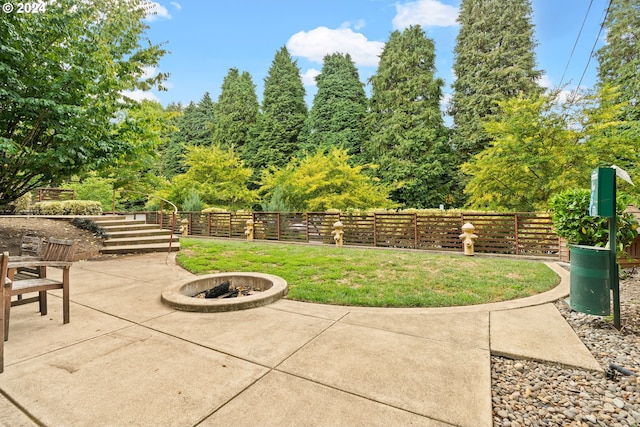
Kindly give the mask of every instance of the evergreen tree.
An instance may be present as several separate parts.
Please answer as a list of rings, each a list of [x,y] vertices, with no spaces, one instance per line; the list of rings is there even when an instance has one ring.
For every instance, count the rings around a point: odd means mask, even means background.
[[[245,150],[245,156],[247,163],[258,175],[266,166],[275,166],[282,167],[289,162],[293,154],[298,151],[298,137],[302,128],[307,115],[307,108],[304,98],[305,92],[300,75],[300,71],[295,61],[293,61],[287,49],[283,47],[276,54],[265,80],[262,110],[251,139]]]
[[[449,189],[451,185],[449,170],[450,155],[447,143],[447,132],[440,109],[443,81],[435,76],[435,49],[433,41],[427,38],[420,26],[411,26],[402,33],[393,31],[382,53],[377,74],[371,78],[372,96],[367,120],[371,134],[364,147],[367,160],[379,165],[375,172],[383,183],[393,187],[390,197],[404,207],[425,208],[436,207],[442,203],[449,203]]]
[[[345,148],[350,156],[360,156],[362,144],[365,139],[364,122],[367,106],[367,100],[364,90],[363,84],[359,79],[358,71],[349,54],[336,53],[325,56],[321,73],[316,77],[317,89],[312,108],[306,122],[301,138],[301,150],[312,153],[317,150],[326,151],[331,147],[340,147]]]
[[[235,147],[241,151],[246,143],[250,129],[256,124],[259,107],[254,85],[249,73],[245,72],[241,73],[235,68],[231,68],[224,80],[221,93],[215,108],[215,121],[213,129],[213,140],[223,147]]]
[[[606,43],[597,53],[599,63],[598,72],[600,84],[616,85],[619,95],[613,102],[626,102],[630,103],[625,108],[625,117],[629,120],[640,120],[640,79],[638,75],[640,68],[640,0],[611,0],[605,24],[607,29]]]
[[[168,109],[176,108],[181,114],[177,116],[172,125],[177,129],[170,135],[169,140],[163,148],[163,168],[165,176],[170,179],[174,176],[186,172],[187,166],[183,163],[186,146],[209,146],[212,142],[212,131],[214,120],[214,113],[215,105],[211,99],[210,94],[206,92],[198,104],[191,102],[182,109],[180,105],[173,107],[168,107]]]
[[[463,0],[458,20],[461,25],[454,51],[455,56],[454,69],[456,79],[452,86],[454,92],[448,111],[453,117],[452,143],[460,158],[461,163],[467,161],[486,147],[490,140],[484,129],[484,124],[495,118],[499,108],[497,102],[521,95],[527,96],[542,93],[543,89],[536,83],[542,73],[536,69],[533,32],[530,0]]]

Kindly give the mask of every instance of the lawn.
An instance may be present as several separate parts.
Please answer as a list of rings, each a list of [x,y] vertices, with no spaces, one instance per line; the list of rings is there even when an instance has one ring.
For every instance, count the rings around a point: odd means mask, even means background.
[[[186,269],[197,274],[238,271],[243,272],[251,271],[273,274],[285,279],[289,286],[288,299],[331,304],[388,307],[431,307],[469,305],[509,300],[528,296],[549,290],[559,283],[559,277],[542,262],[486,257],[466,257],[458,254],[444,255],[418,251],[337,247],[326,245],[309,245],[182,238],[177,260]]]

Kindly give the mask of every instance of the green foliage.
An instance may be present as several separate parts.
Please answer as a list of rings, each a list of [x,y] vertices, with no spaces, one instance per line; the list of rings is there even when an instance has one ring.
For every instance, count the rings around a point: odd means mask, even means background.
[[[470,177],[465,189],[470,207],[479,209],[525,211],[532,211],[545,209],[550,195],[579,184],[584,184],[589,175],[584,166],[584,158],[577,153],[581,148],[577,143],[581,135],[571,128],[571,111],[564,108],[569,104],[563,104],[558,108],[554,95],[538,95],[528,99],[522,96],[498,102],[502,114],[486,124],[486,134],[493,140],[490,146],[473,157],[470,162],[462,165],[462,171]],[[580,171],[584,171],[584,176],[580,176]]]
[[[113,188],[126,191],[121,194],[120,202],[126,203],[139,197],[136,193],[149,194],[161,185],[162,181],[158,173],[160,161],[158,151],[168,133],[175,128],[170,124],[177,114],[175,112],[165,111],[161,105],[155,101],[143,100],[126,111],[127,120],[122,122],[123,129],[121,131],[122,138],[128,141],[133,148],[129,152],[116,158],[113,165],[101,171],[99,176],[112,180]]]
[[[427,208],[450,202],[452,156],[447,141],[448,136],[440,110],[443,81],[435,76],[435,49],[433,41],[427,38],[420,26],[411,26],[402,33],[394,30],[382,53],[378,70],[371,80],[373,90],[368,117],[370,139],[363,145],[367,161],[380,165],[373,173],[384,183],[392,187],[391,198],[404,207]]]
[[[95,174],[90,174],[84,179],[80,181],[77,177],[69,182],[62,185],[61,188],[70,189],[75,190],[75,196],[77,200],[86,200],[97,201],[101,203],[102,210],[106,212],[112,210],[113,200],[113,179],[104,178],[100,177]],[[116,194],[116,200],[119,199],[118,194]]]
[[[325,151],[332,147],[338,147],[345,148],[350,156],[359,156],[366,136],[364,119],[367,108],[367,100],[362,83],[359,78],[358,71],[349,54],[336,53],[325,56],[321,73],[316,77],[317,87],[317,92],[314,97],[313,106],[306,121],[301,136],[300,148],[302,152],[314,153],[316,150]]]
[[[86,170],[97,170],[109,165],[115,159],[133,150],[130,141],[122,135],[124,126],[120,114],[136,103],[122,94],[137,89],[146,90],[161,83],[166,76],[162,74],[143,79],[145,68],[156,66],[165,51],[143,36],[148,27],[142,22],[145,13],[138,0],[122,2],[100,0],[85,2],[79,7],[77,0],[60,0],[48,3],[46,13],[24,14],[0,14],[0,162],[4,171],[0,176],[0,204],[7,203],[36,187],[54,185]]]
[[[175,176],[167,188],[158,192],[157,195],[178,204],[192,191],[196,192],[201,199],[203,203],[235,210],[250,207],[257,199],[256,192],[248,189],[247,185],[252,174],[252,170],[244,166],[244,162],[237,156],[231,148],[225,150],[216,144],[209,147],[198,147],[194,146],[188,147],[185,160],[188,170],[183,174]]]
[[[106,232],[104,228],[97,223],[92,220],[81,218],[73,218],[72,224],[78,228],[82,229],[87,230],[99,236],[104,239],[108,238],[110,236]]]
[[[611,0],[608,14],[604,24],[606,28],[606,44],[598,50],[597,55],[599,64],[598,73],[600,84],[608,84],[618,87],[618,95],[614,102],[627,102],[623,115],[628,120],[640,121],[640,80],[637,75],[640,67],[640,0]]]
[[[297,63],[293,61],[286,47],[282,47],[276,54],[265,80],[262,108],[256,127],[252,132],[251,142],[244,149],[243,156],[249,166],[253,168],[257,175],[262,170],[270,166],[284,167],[298,150],[298,138],[307,115],[307,107],[304,99],[305,93]]]
[[[452,85],[454,92],[449,108],[449,113],[454,119],[452,142],[462,162],[468,161],[473,155],[479,153],[489,144],[490,138],[485,133],[484,122],[496,118],[499,111],[497,101],[502,101],[522,94],[526,96],[541,93],[543,89],[536,84],[543,72],[536,70],[531,4],[529,0],[462,0],[459,17],[460,28],[454,50],[455,57],[453,69],[456,79]]]
[[[66,200],[64,201],[44,201],[35,203],[33,207],[33,213],[36,215],[101,215],[102,213],[101,203],[99,201],[77,200]]]
[[[186,172],[187,168],[184,162],[185,154],[188,146],[207,146],[212,144],[213,136],[213,127],[215,116],[215,105],[211,99],[210,95],[207,91],[198,103],[190,102],[185,108],[181,104],[168,106],[166,111],[170,114],[168,126],[175,129],[162,144],[160,148],[162,159],[160,163],[163,176],[170,179],[179,174]]]
[[[33,198],[32,193],[28,192],[30,193],[26,193],[9,204],[9,206],[13,211],[14,213],[19,214],[23,212],[29,211],[31,208]]]
[[[182,210],[189,212],[198,212],[203,210],[204,206],[203,201],[195,190],[191,190],[185,198],[182,204]]]
[[[253,82],[248,72],[239,73],[236,68],[231,68],[224,80],[221,93],[215,108],[215,121],[213,127],[213,141],[225,148],[232,147],[241,151],[247,142],[250,130],[254,127],[257,121],[259,106]]]
[[[565,238],[568,243],[595,246],[605,246],[609,240],[608,231],[608,218],[602,217],[593,217],[589,215],[589,209],[591,192],[587,189],[576,189],[563,192],[553,197],[549,202],[555,229],[559,236]],[[629,246],[638,235],[638,223],[634,215],[624,212],[627,205],[625,196],[621,195],[617,199],[616,214],[616,225],[617,229],[616,238],[620,251]]]
[[[301,160],[292,162],[282,169],[273,167],[263,173],[261,192],[264,194],[265,208],[272,210],[281,209],[288,211],[324,211],[328,209],[334,209],[384,207],[393,207],[393,203],[388,199],[388,190],[362,173],[363,166],[350,166],[348,153],[344,149],[332,148],[328,154],[320,152],[307,156]]]

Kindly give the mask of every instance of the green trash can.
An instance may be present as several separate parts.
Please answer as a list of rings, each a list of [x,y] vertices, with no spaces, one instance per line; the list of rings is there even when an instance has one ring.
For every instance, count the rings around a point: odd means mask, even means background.
[[[610,250],[600,247],[577,245],[572,245],[570,251],[570,307],[576,311],[599,316],[608,316],[610,312],[610,281],[609,277],[610,259]]]

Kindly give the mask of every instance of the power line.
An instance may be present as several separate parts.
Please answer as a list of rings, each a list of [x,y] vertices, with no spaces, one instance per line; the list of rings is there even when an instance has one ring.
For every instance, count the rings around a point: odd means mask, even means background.
[[[566,73],[574,53],[583,30],[589,14],[591,8],[594,0],[591,0],[588,7],[580,29],[575,41],[569,57],[566,65],[563,72],[559,85],[561,87]]]
[[[609,2],[597,36],[595,40],[590,53],[588,59],[587,63],[583,71],[577,86],[574,91],[574,95],[576,94],[580,86],[588,68],[591,59],[593,55],[598,41],[603,30],[612,4],[612,0],[609,0]]]

